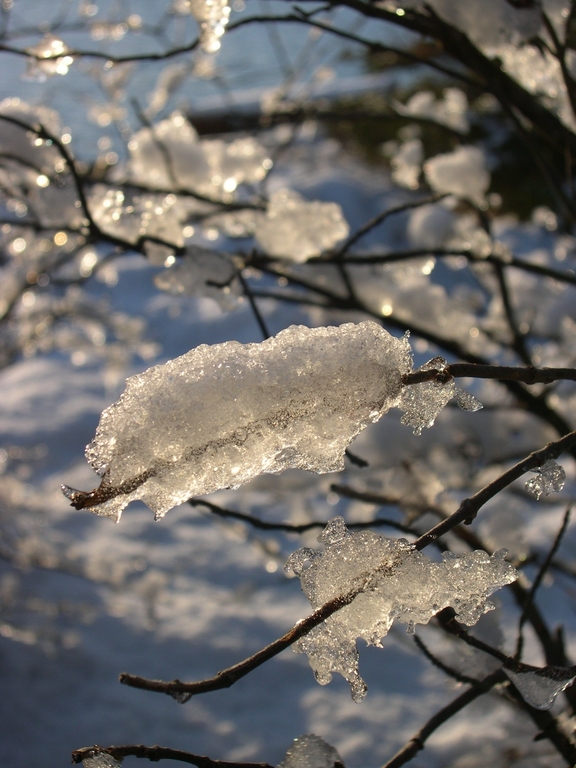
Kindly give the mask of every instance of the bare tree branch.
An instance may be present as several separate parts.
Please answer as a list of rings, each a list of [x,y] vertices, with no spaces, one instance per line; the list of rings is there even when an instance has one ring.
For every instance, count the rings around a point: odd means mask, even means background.
[[[126,745],[102,747],[96,745],[79,749],[72,751],[72,763],[80,763],[85,759],[104,752],[119,761],[130,756],[147,759],[154,762],[162,760],[173,760],[193,765],[199,768],[273,768],[273,766],[263,762],[258,763],[215,760],[205,756],[197,755],[180,750],[160,746]]]
[[[307,617],[299,622],[283,636],[243,661],[218,673],[213,677],[201,681],[188,683],[176,679],[169,682],[152,680],[127,673],[120,674],[120,682],[129,686],[167,694],[182,702],[189,700],[192,696],[211,691],[229,687],[252,671],[290,646],[331,615],[352,602],[367,586],[376,573],[367,575],[365,581],[360,585],[326,603]],[[534,452],[470,498],[462,502],[458,510],[418,539],[414,545],[417,550],[421,550],[462,522],[471,521],[487,501],[527,471],[542,464],[550,458],[555,458],[561,453],[576,444],[576,430],[557,441],[550,443],[544,448]]]
[[[549,384],[555,381],[562,380],[576,381],[576,368],[546,368],[538,369],[533,366],[523,368],[519,367],[465,363],[448,364],[443,370],[433,369],[418,371],[403,375],[402,380],[404,385],[412,385],[427,381],[437,381],[444,384],[452,378],[470,378],[489,379],[503,381],[518,381],[529,385],[540,384]]]
[[[420,550],[461,523],[471,523],[482,506],[501,491],[528,471],[541,466],[548,460],[557,458],[560,454],[576,446],[576,430],[555,441],[551,442],[543,448],[533,452],[523,460],[519,462],[472,496],[464,500],[455,512],[418,539],[415,544],[416,549]]]
[[[567,506],[562,523],[548,554],[542,563],[527,595],[525,603],[518,624],[518,634],[515,657],[520,660],[522,652],[524,639],[523,632],[523,627],[527,620],[530,607],[533,603],[537,592],[545,576],[553,561],[554,556],[557,552],[568,526],[572,505]]]

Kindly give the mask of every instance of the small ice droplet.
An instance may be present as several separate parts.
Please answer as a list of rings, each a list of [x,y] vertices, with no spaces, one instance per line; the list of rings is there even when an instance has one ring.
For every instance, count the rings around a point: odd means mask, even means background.
[[[557,695],[566,689],[576,678],[574,668],[548,667],[540,669],[529,667],[525,665],[519,665],[519,669],[515,671],[508,669],[505,664],[504,669],[506,674],[516,687],[523,698],[529,705],[541,710],[546,710],[551,707]]]
[[[178,703],[183,704],[187,702],[191,698],[191,694],[186,692],[176,691],[172,691],[168,694],[178,702]]]
[[[292,571],[296,576],[300,576],[304,569],[305,563],[311,561],[320,554],[314,550],[307,548],[300,548],[290,555],[284,567],[285,571],[288,572]]]
[[[409,621],[406,629],[406,633],[409,635],[414,635],[415,633],[415,625],[413,621]]]
[[[469,393],[459,388],[455,388],[454,396],[460,408],[467,411],[475,412],[483,408],[482,404],[479,400]]]
[[[82,762],[83,768],[119,768],[122,762],[117,760],[109,754],[105,752],[98,752],[90,757],[84,758]]]
[[[541,467],[533,470],[537,475],[525,483],[526,490],[538,499],[543,495],[547,496],[554,492],[560,492],[564,487],[566,476],[565,470],[555,460],[547,460]]]
[[[318,542],[326,544],[328,546],[338,542],[350,535],[346,526],[344,519],[340,516],[335,516],[326,526],[322,532],[317,538]]]
[[[336,749],[327,743],[321,738],[313,734],[306,734],[294,740],[292,746],[288,749],[284,759],[277,768],[335,768],[335,766],[341,766],[344,768],[344,764]]]

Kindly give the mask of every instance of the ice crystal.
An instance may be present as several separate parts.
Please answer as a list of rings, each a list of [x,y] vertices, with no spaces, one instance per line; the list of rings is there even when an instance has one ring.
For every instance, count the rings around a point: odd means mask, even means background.
[[[82,761],[83,768],[120,768],[122,762],[117,760],[111,755],[106,752],[97,752],[90,757],[86,757]]]
[[[272,193],[266,215],[257,220],[255,232],[256,239],[268,255],[301,263],[333,247],[348,235],[349,227],[343,216],[341,207],[335,202],[306,201],[296,192],[286,189]]]
[[[344,764],[340,756],[335,748],[328,744],[321,738],[313,734],[306,734],[296,739],[286,753],[285,757],[277,768],[344,768]]]
[[[237,306],[241,288],[237,275],[237,271],[230,257],[226,254],[209,250],[196,246],[189,246],[184,256],[180,262],[158,274],[154,280],[157,287],[162,290],[175,295],[200,296],[205,296],[215,299],[225,309],[230,309]]]
[[[451,399],[455,398],[458,405],[465,410],[476,411],[482,408],[482,404],[470,394],[456,387],[453,378],[444,383],[436,380],[424,382],[406,387],[402,394],[400,406],[404,413],[401,419],[401,423],[412,426],[415,434],[420,435],[423,429],[431,427],[440,412]],[[443,371],[448,363],[441,357],[435,357],[421,367],[419,371],[434,370]]]
[[[460,197],[469,199],[477,203],[481,203],[490,183],[490,175],[486,169],[484,154],[479,148],[472,146],[461,146],[450,153],[437,155],[427,161],[424,165],[424,173],[429,184],[436,192],[453,194]]]
[[[213,198],[231,200],[238,186],[243,183],[252,184],[262,180],[273,165],[265,149],[253,137],[241,137],[228,142],[219,139],[201,140],[196,131],[183,114],[175,112],[168,118],[148,128],[143,128],[134,135],[128,145],[130,156],[129,168],[134,181],[151,185],[157,188],[169,190],[181,188]]]
[[[183,230],[183,222],[186,217],[186,209],[174,194],[165,194],[132,193],[102,185],[97,185],[90,190],[89,205],[92,215],[97,224],[106,232],[134,243],[145,237],[157,238],[179,246],[184,245]]]
[[[73,62],[73,57],[68,54],[70,50],[63,41],[57,38],[52,35],[48,34],[35,46],[27,50],[31,55],[27,62],[26,71],[24,77],[26,79],[38,82],[44,82],[47,78],[57,74],[62,75],[67,74],[69,68]]]
[[[277,473],[291,467],[323,473],[342,469],[345,448],[359,432],[400,402],[401,378],[412,367],[408,340],[394,338],[373,322],[312,329],[296,325],[259,344],[242,344],[232,341],[212,346],[202,345],[180,357],[130,378],[121,399],[103,412],[94,440],[85,451],[90,465],[102,478],[100,488],[88,493],[63,487],[64,493],[78,509],[86,507],[117,520],[129,501],[142,499],[160,518],[172,507],[193,496],[228,487],[237,487],[263,472]]]
[[[504,671],[527,703],[531,706],[541,710],[546,710],[550,708],[558,694],[565,690],[576,678],[576,670],[572,668],[566,668],[549,666],[541,669],[530,667],[526,665],[518,665],[518,669],[509,668],[505,663]]]
[[[564,487],[566,479],[566,474],[564,469],[555,460],[548,460],[540,467],[534,470],[536,476],[526,482],[525,487],[530,494],[534,495],[538,500],[543,495],[548,496],[555,492],[561,492]]]
[[[452,605],[459,621],[472,626],[486,612],[494,607],[486,600],[495,590],[515,580],[517,576],[514,567],[505,560],[506,551],[502,550],[491,556],[481,550],[458,556],[444,552],[442,562],[433,562],[403,539],[390,539],[369,531],[349,534],[341,517],[330,522],[319,538],[326,546],[325,551],[313,557],[308,550],[303,560],[300,549],[290,557],[285,567],[300,576],[302,587],[314,610],[335,597],[357,590],[358,594],[350,604],[339,610],[297,642],[293,649],[299,653],[306,653],[317,680],[322,685],[329,683],[333,672],[338,672],[350,683],[353,700],[363,700],[367,688],[358,671],[357,638],[362,638],[369,644],[380,646],[395,619],[408,625],[409,631],[416,624],[426,624],[439,610]]]

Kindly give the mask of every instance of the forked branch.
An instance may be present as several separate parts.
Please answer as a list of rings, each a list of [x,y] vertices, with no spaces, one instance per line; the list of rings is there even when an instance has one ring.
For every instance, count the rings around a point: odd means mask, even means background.
[[[168,682],[150,679],[126,673],[120,675],[120,682],[131,687],[167,694],[183,703],[195,695],[230,687],[239,680],[293,644],[337,611],[350,603],[365,589],[362,584],[329,601],[299,622],[283,636],[248,658],[220,672],[213,677],[201,681],[186,683],[177,679]],[[534,452],[471,497],[463,501],[455,512],[418,539],[415,544],[416,549],[421,550],[438,539],[438,537],[451,530],[460,523],[471,521],[486,502],[529,470],[540,466],[548,460],[557,457],[563,452],[576,445],[576,430]]]

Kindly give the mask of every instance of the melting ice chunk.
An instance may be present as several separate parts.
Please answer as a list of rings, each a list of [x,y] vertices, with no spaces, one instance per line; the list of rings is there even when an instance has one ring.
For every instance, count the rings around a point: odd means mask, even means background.
[[[546,710],[551,707],[557,695],[573,683],[576,678],[576,671],[574,667],[566,668],[549,666],[541,669],[518,664],[518,670],[510,669],[505,663],[504,671],[527,703],[536,709]]]
[[[336,597],[357,589],[359,594],[350,604],[333,614],[293,645],[297,653],[306,653],[317,680],[322,685],[329,683],[333,672],[338,672],[350,683],[353,700],[360,701],[365,697],[366,685],[358,673],[358,653],[355,639],[362,638],[369,644],[380,646],[395,619],[407,624],[411,631],[416,623],[425,624],[440,610],[452,605],[459,621],[469,626],[475,624],[482,615],[494,607],[486,599],[498,588],[514,581],[517,576],[514,567],[505,560],[506,551],[502,550],[491,556],[481,550],[458,556],[444,552],[442,562],[433,562],[403,539],[390,539],[369,531],[349,533],[342,518],[335,518],[320,537],[326,546],[325,551],[314,557],[309,549],[296,551],[287,563],[300,578],[302,587],[314,610]],[[309,567],[303,568],[305,561],[309,561]]]
[[[343,216],[341,207],[335,202],[306,201],[296,192],[283,188],[271,195],[266,215],[257,220],[255,231],[256,239],[268,255],[301,263],[331,248],[346,237],[349,232],[349,227]]]
[[[400,407],[404,412],[400,423],[412,426],[415,434],[420,435],[423,429],[431,427],[440,412],[449,401],[454,397],[461,408],[470,411],[477,411],[483,407],[481,403],[470,394],[456,387],[453,378],[445,383],[434,380],[413,385],[407,386],[403,392]],[[435,357],[419,368],[418,371],[435,370],[443,371],[448,363],[441,357]]]
[[[96,752],[93,756],[82,759],[83,768],[120,768],[122,762],[117,760],[109,754],[105,752]]]
[[[564,487],[566,479],[566,474],[564,469],[555,460],[547,460],[541,467],[533,470],[537,475],[526,482],[525,485],[526,490],[538,499],[543,495],[548,496],[554,492],[560,492]]]
[[[408,340],[395,338],[373,322],[312,329],[296,325],[259,344],[240,344],[234,341],[212,346],[201,346],[180,357],[130,378],[121,399],[103,412],[95,438],[86,451],[88,462],[102,478],[100,487],[90,493],[62,488],[76,509],[88,508],[117,520],[129,501],[142,499],[160,518],[172,507],[192,497],[228,487],[237,487],[263,472],[277,473],[292,467],[323,473],[342,470],[345,448],[359,432],[400,402],[402,375],[411,369],[411,355]]]
[[[344,764],[336,749],[328,744],[321,738],[313,734],[308,734],[295,739],[291,747],[289,748],[283,761],[279,764],[278,768],[344,768]]]

